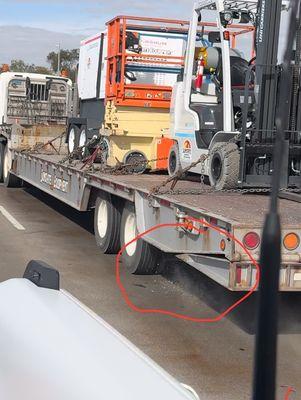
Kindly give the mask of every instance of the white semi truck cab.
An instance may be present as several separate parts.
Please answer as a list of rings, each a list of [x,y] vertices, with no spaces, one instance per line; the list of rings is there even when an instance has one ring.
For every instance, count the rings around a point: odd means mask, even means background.
[[[70,114],[71,108],[72,82],[68,78],[30,73],[23,73],[5,72],[0,74],[0,117],[1,125],[13,124],[28,125],[40,123],[47,124],[54,123],[65,125],[66,119]]]
[[[27,73],[4,72],[0,74],[0,181],[9,186],[10,182],[13,178],[9,172],[11,165],[11,151],[16,150],[25,151],[48,143],[65,132],[67,118],[71,116],[72,93],[72,81],[66,77]]]

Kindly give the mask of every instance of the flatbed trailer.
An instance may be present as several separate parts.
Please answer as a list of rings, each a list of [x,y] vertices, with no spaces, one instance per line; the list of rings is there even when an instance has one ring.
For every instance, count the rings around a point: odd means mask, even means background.
[[[12,174],[74,208],[80,211],[85,211],[96,208],[99,195],[121,212],[129,204],[134,211],[137,233],[142,233],[158,224],[168,224],[183,223],[191,217],[206,221],[213,226],[230,233],[242,243],[246,243],[246,235],[254,235],[260,239],[265,214],[268,208],[268,195],[245,194],[237,192],[229,193],[202,191],[199,182],[186,180],[179,181],[174,191],[167,190],[160,194],[152,194],[152,188],[166,180],[167,176],[154,173],[139,175],[115,174],[85,171],[81,162],[77,161],[75,166],[62,162],[63,156],[23,152],[12,150]],[[212,228],[205,227],[200,223],[193,222],[195,227],[204,229],[204,234],[187,226],[187,229],[174,227],[157,229],[142,239],[152,247],[160,250],[164,253],[174,255],[228,289],[235,291],[245,291],[251,289],[256,280],[256,269],[246,252],[239,244]],[[283,262],[280,275],[280,291],[301,291],[301,246],[299,238],[301,237],[301,203],[281,198],[280,205],[283,233]],[[287,249],[284,241],[288,234],[297,239],[297,248]],[[255,260],[259,260],[260,243],[253,249],[248,248]],[[110,228],[119,233],[121,223],[119,218],[110,221],[114,226]]]

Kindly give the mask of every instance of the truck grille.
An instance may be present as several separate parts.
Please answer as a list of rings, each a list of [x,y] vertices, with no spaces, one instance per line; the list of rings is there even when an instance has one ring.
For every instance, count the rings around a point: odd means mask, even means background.
[[[47,101],[48,99],[48,90],[46,90],[46,86],[45,84],[41,84],[31,83],[30,86],[30,91],[29,96],[32,101]]]
[[[7,116],[12,120],[18,120],[19,123],[25,123],[29,124],[53,122],[64,124],[66,121],[67,114],[66,101],[64,100],[54,99],[46,101],[39,100],[27,99],[23,97],[9,97],[8,101],[7,112]],[[38,92],[36,95],[39,96]]]

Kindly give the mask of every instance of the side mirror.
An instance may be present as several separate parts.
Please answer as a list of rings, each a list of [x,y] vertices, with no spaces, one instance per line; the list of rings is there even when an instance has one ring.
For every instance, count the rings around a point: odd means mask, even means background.
[[[23,278],[28,279],[38,287],[56,290],[60,290],[60,277],[59,272],[44,262],[40,261],[33,260],[29,262],[26,268]]]
[[[208,37],[208,41],[211,43],[221,43],[221,39],[220,32],[209,32]]]

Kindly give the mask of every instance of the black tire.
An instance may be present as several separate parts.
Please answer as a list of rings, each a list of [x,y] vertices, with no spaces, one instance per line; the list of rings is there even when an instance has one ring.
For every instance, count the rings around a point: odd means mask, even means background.
[[[103,254],[117,254],[121,248],[120,239],[121,208],[121,207],[116,198],[104,192],[100,192],[97,197],[95,206],[94,225],[95,236],[97,245],[100,249]]]
[[[146,170],[148,165],[145,155],[139,152],[133,151],[126,155],[124,159],[124,163],[130,165],[125,170],[129,173],[139,174],[143,174]]]
[[[125,249],[122,255],[122,262],[128,272],[132,274],[143,275],[151,275],[158,272],[158,265],[159,251],[142,239],[140,239],[132,245],[132,248],[128,247]],[[135,209],[132,203],[127,202],[123,210],[121,222],[121,231],[120,236],[122,248],[127,243],[128,243],[137,235],[136,222]],[[127,224],[130,218],[130,226],[134,227],[131,233],[125,232],[128,231]]]
[[[3,183],[3,174],[4,160],[4,156],[5,144],[1,142],[0,143],[0,183]]]
[[[220,142],[214,145],[210,152],[209,159],[209,178],[211,186],[218,190],[236,189],[238,183],[239,175],[240,154],[237,145],[233,143]]]
[[[174,144],[171,148],[169,152],[168,163],[168,174],[171,176],[173,176],[179,172],[181,168],[180,158],[179,149],[177,144]]]
[[[69,127],[68,131],[67,140],[66,139],[68,150],[68,154],[70,154],[75,150],[78,148],[79,138],[80,130],[78,126],[74,124],[71,124]]]
[[[6,163],[8,164],[9,162],[7,158],[9,156],[7,144],[4,149],[3,166],[3,170],[2,168],[3,174],[3,178],[4,186],[8,188],[17,188],[22,186],[22,180],[9,172],[10,166],[8,165],[7,164],[5,169],[5,165]]]

